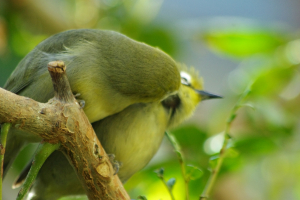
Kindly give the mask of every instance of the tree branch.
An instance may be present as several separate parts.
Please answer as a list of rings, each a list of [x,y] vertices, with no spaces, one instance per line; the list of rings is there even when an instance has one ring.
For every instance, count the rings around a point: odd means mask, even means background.
[[[48,68],[53,82],[55,93],[55,97],[46,103],[40,103],[26,97],[22,97],[0,88],[0,123],[11,123],[13,127],[40,136],[44,142],[53,143],[62,143],[59,150],[63,152],[75,170],[90,200],[97,199],[130,199],[118,177],[113,175],[114,171],[108,157],[101,145],[90,123],[74,97],[71,90],[65,73],[66,67],[62,61],[49,62]]]

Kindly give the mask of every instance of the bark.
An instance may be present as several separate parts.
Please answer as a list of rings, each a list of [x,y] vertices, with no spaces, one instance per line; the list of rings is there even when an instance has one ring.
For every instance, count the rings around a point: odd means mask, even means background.
[[[114,171],[108,157],[98,139],[90,123],[74,97],[70,88],[65,71],[66,67],[62,61],[49,62],[48,69],[52,78],[55,93],[55,97],[46,103],[40,103],[26,97],[22,97],[0,88],[0,123],[11,123],[14,127],[39,136],[43,138],[43,141],[51,143],[61,143],[60,151],[62,151],[72,165],[85,189],[87,195],[91,200],[98,199],[130,199],[117,175],[114,175]]]

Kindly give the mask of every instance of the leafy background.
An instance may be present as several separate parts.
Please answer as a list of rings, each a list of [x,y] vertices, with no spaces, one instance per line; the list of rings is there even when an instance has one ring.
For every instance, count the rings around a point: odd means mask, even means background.
[[[160,48],[169,54],[176,60],[196,67],[204,78],[206,89],[224,96],[223,100],[214,100],[201,103],[191,120],[171,132],[175,135],[182,149],[186,163],[199,167],[203,173],[201,177],[190,182],[189,187],[191,199],[198,199],[204,187],[222,144],[224,128],[231,109],[250,82],[254,82],[250,95],[246,100],[247,106],[240,109],[232,126],[230,148],[213,190],[212,199],[219,200],[242,200],[286,199],[293,200],[300,199],[300,183],[297,179],[300,175],[300,117],[300,79],[299,66],[300,58],[299,13],[300,1],[294,0],[235,1],[231,0],[224,1],[186,0],[76,0],[72,1],[62,0],[0,0],[0,86],[3,86],[9,75],[21,59],[42,40],[55,33],[74,28],[95,28],[116,30],[135,39]],[[132,177],[125,185],[132,199],[144,194],[148,199],[170,199],[168,192],[154,172],[158,168],[165,168],[165,179],[176,178],[173,191],[176,199],[184,199],[184,184],[180,171],[179,163],[169,142],[165,140],[156,156],[146,168]],[[11,184],[34,150],[31,144],[22,152],[5,180],[4,199],[14,199],[18,190],[10,190]]]

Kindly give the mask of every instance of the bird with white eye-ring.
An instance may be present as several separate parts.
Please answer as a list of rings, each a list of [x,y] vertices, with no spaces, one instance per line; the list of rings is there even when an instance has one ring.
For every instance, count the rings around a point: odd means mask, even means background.
[[[157,49],[130,39],[123,35],[110,31],[82,29],[69,31],[58,34],[44,41],[40,44],[22,60],[5,85],[6,88],[18,94],[30,97],[41,102],[45,102],[54,95],[51,80],[47,78],[47,70],[43,64],[47,65],[48,61],[63,60],[67,65],[67,73],[73,93],[81,93],[81,97],[87,105],[83,108],[104,148],[107,153],[115,155],[117,161],[124,163],[117,174],[123,182],[129,179],[132,175],[146,166],[158,149],[166,130],[179,124],[191,115],[200,101],[205,99],[220,98],[220,96],[211,94],[202,90],[202,79],[197,76],[195,71],[173,61],[173,59],[163,52]],[[48,200],[57,199],[65,195],[80,194],[85,193],[73,169],[61,152],[55,151],[47,160],[42,167],[31,189],[31,199],[41,199]],[[12,129],[13,133],[8,138],[8,149],[5,163],[6,171],[20,148],[27,142],[39,141],[38,138],[24,138],[22,133]],[[25,178],[26,170],[20,176]]]

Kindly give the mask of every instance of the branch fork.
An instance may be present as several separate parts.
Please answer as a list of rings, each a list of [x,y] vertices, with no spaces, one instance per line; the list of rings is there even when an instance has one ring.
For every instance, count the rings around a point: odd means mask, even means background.
[[[96,199],[130,199],[118,177],[114,175],[114,171],[108,157],[98,139],[88,119],[74,97],[69,84],[66,74],[66,67],[62,61],[55,61],[48,64],[48,70],[51,76],[53,84],[55,97],[45,103],[40,103],[26,97],[22,97],[0,88],[0,123],[11,123],[13,127],[17,128],[38,136],[42,138],[43,142],[47,142],[53,144],[60,143],[59,150],[63,152],[75,170],[84,188],[89,199],[93,200]]]

